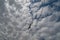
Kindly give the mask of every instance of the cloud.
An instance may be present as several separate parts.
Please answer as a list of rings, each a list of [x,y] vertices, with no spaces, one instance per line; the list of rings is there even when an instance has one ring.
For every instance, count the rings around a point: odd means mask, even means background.
[[[59,39],[60,35],[60,28],[59,30],[60,26],[60,4],[59,6],[60,1],[58,0],[5,0],[7,1],[1,0],[0,3],[1,1],[0,6],[1,4],[0,9],[0,40],[59,40],[60,38]]]

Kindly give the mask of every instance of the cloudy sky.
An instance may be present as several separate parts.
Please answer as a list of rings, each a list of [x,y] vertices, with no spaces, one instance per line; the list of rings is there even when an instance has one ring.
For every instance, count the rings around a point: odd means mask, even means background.
[[[0,40],[60,40],[60,0],[0,0]]]

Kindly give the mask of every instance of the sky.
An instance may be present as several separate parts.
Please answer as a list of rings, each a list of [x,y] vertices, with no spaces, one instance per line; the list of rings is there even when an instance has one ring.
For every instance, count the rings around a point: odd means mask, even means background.
[[[60,0],[0,0],[0,40],[60,40]]]

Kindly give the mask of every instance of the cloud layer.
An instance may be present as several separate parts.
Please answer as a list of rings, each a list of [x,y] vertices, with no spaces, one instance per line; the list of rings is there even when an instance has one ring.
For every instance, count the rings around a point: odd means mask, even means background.
[[[60,0],[0,0],[0,40],[60,40]]]

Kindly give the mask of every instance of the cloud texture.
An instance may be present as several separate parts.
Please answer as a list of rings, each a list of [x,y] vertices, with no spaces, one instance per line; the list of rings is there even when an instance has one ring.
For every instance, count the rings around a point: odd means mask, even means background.
[[[60,0],[0,0],[0,40],[60,40]]]

